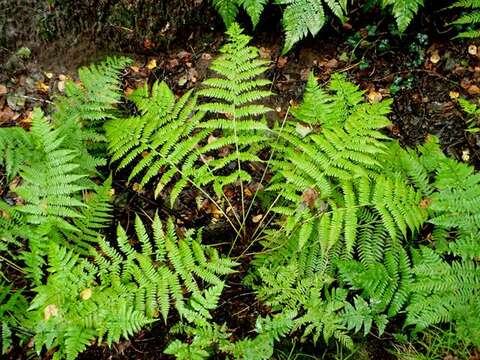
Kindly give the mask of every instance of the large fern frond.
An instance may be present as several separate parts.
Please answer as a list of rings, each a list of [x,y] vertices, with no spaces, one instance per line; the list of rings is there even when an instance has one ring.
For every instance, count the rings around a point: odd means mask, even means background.
[[[292,48],[294,44],[301,40],[309,34],[315,36],[326,23],[325,4],[332,12],[332,13],[342,21],[344,20],[346,12],[346,1],[342,0],[275,0],[275,3],[288,6],[284,9],[282,22],[286,35],[283,53],[287,52]]]

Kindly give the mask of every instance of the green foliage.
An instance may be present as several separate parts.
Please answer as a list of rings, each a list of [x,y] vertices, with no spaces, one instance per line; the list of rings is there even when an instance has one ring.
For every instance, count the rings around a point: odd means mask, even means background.
[[[0,322],[1,326],[0,333],[1,349],[0,353],[5,355],[8,351],[12,344],[12,329],[15,329],[20,326],[24,314],[28,306],[28,303],[22,293],[17,290],[13,290],[13,288],[2,281],[0,284]]]
[[[452,23],[461,26],[466,29],[462,31],[455,37],[460,38],[476,38],[480,37],[480,29],[477,24],[480,24],[480,0],[457,0],[449,7],[454,8],[460,8],[464,9],[464,13],[456,20]]]
[[[84,351],[95,337],[104,338],[109,344],[119,341],[121,337],[128,337],[153,320],[147,317],[143,311],[136,309],[127,288],[97,285],[95,284],[97,269],[86,260],[82,259],[71,250],[52,246],[49,252],[48,267],[49,276],[46,283],[34,289],[36,295],[29,308],[29,318],[35,325],[34,329],[35,335],[34,340],[36,353],[41,352],[43,345],[48,349],[57,348],[56,359],[75,359],[80,352]]]
[[[153,242],[149,239],[146,229],[138,217],[135,222],[137,237],[141,247],[141,251],[136,251],[134,247],[130,245],[125,231],[119,226],[117,233],[118,250],[104,240],[100,240],[100,247],[106,256],[95,254],[96,261],[99,267],[99,275],[104,285],[128,284],[134,280],[138,288],[135,302],[148,316],[161,315],[166,323],[172,300],[179,314],[192,322],[203,322],[210,317],[208,310],[213,309],[223,288],[224,284],[220,277],[235,272],[232,268],[238,264],[228,259],[220,257],[218,253],[214,248],[201,245],[201,231],[194,239],[192,231],[186,231],[184,239],[177,239],[173,222],[169,220],[165,230],[157,215],[153,222]],[[191,297],[187,303],[184,299],[185,293],[192,293]],[[206,284],[212,285],[207,289]]]
[[[480,131],[480,108],[474,103],[462,98],[461,97],[458,101],[461,108],[467,115],[466,124],[467,122],[467,131],[475,133]],[[480,2],[479,5],[480,8]]]
[[[34,147],[31,136],[23,129],[18,127],[12,127],[10,128],[0,128],[0,165],[5,169],[6,181],[11,181],[19,172],[21,167],[35,158],[36,153],[33,151]]]
[[[276,4],[287,5],[284,10],[283,15],[282,24],[285,30],[285,43],[283,53],[287,52],[292,48],[294,44],[301,40],[309,34],[315,36],[326,23],[325,6],[337,17],[343,22],[345,19],[347,1],[343,0],[275,0]]]
[[[424,5],[424,0],[380,0],[383,7],[391,7],[392,14],[394,15],[400,33],[403,33],[405,31],[415,15],[416,15],[420,7]]]
[[[285,44],[283,49],[283,53],[287,53],[293,46],[296,43],[309,35],[315,36],[323,27],[327,21],[326,9],[330,10],[340,21],[345,21],[345,17],[347,10],[347,0],[274,0],[273,3],[284,6],[282,24],[285,31]],[[269,1],[267,0],[212,0],[212,4],[222,18],[228,28],[234,23],[240,8],[244,9],[250,18],[254,27],[257,25],[264,10]]]
[[[95,173],[97,166],[105,164],[105,149],[101,144],[106,141],[101,129],[104,121],[115,117],[118,112],[117,106],[122,96],[122,92],[120,88],[120,75],[124,68],[131,64],[131,59],[120,57],[112,57],[107,59],[99,64],[79,69],[79,76],[80,84],[68,80],[65,85],[65,95],[57,98],[55,103],[57,110],[53,115],[55,123],[59,129],[60,136],[64,137],[66,142],[70,144],[71,148],[78,149],[79,153],[77,163],[89,173]]]
[[[222,55],[213,61],[211,69],[219,75],[204,81],[202,89],[194,96],[189,91],[176,102],[173,94],[165,83],[155,83],[149,96],[147,88],[139,89],[130,96],[141,112],[140,116],[132,118],[111,120],[105,125],[109,148],[113,161],[122,159],[117,168],[121,169],[129,165],[133,166],[129,179],[141,176],[140,184],[144,185],[161,172],[155,191],[157,197],[167,185],[172,182],[170,198],[172,206],[181,191],[190,183],[199,188],[212,184],[218,196],[222,195],[222,189],[226,185],[235,183],[239,179],[246,182],[251,181],[251,176],[244,168],[244,164],[254,161],[261,161],[256,153],[267,140],[265,133],[269,130],[264,120],[258,118],[271,110],[267,107],[256,103],[272,93],[261,88],[271,83],[258,77],[267,69],[268,62],[258,58],[258,49],[247,45],[251,37],[244,35],[238,25],[233,24],[228,32],[231,41],[220,50]],[[208,155],[223,148],[229,149],[229,155],[220,159],[208,160]],[[201,105],[197,105],[197,95],[205,100]],[[229,170],[230,164],[237,164],[237,169],[233,171]],[[217,137],[212,135],[218,131],[222,135]],[[179,173],[180,179],[174,178]]]
[[[23,180],[22,184],[16,191],[21,198],[25,201],[25,205],[19,206],[18,211],[24,213],[26,222],[38,225],[49,223],[55,224],[58,228],[73,231],[77,230],[63,218],[77,218],[81,216],[79,210],[84,204],[76,198],[78,194],[93,187],[92,183],[85,179],[86,175],[78,171],[79,166],[75,161],[79,153],[74,150],[66,149],[64,145],[64,138],[60,137],[59,131],[48,124],[40,110],[36,110],[33,114],[31,134],[35,142],[37,150],[41,155],[38,160],[23,169],[20,174]]]
[[[389,123],[385,116],[391,104],[387,101],[376,104],[361,103],[362,93],[354,86],[338,76],[333,78],[330,86],[331,96],[319,89],[312,74],[307,84],[304,102],[291,112],[296,119],[285,124],[279,135],[286,141],[278,146],[279,155],[272,168],[276,174],[272,180],[273,184],[268,190],[276,193],[286,201],[278,205],[274,210],[288,216],[285,227],[287,233],[294,231],[298,237],[298,248],[301,249],[310,237],[314,238],[320,236],[322,251],[332,248],[339,240],[344,241],[347,257],[352,255],[357,237],[358,228],[362,226],[359,210],[364,207],[372,210],[392,240],[396,240],[399,235],[406,237],[408,232],[415,232],[426,219],[426,212],[418,206],[422,197],[399,176],[385,177],[382,170],[383,165],[379,160],[387,151],[387,138],[378,130]]]
[[[366,104],[363,91],[339,75],[334,75],[328,87],[322,88],[311,73],[302,102],[281,121],[265,121],[269,108],[262,104],[272,93],[264,88],[271,82],[261,78],[269,66],[236,23],[227,31],[230,38],[210,67],[216,75],[204,81],[201,87],[177,98],[164,82],[136,89],[127,99],[136,106],[133,116],[121,111],[120,71],[129,60],[113,59],[79,73],[83,85],[69,84],[66,97],[59,99],[52,123],[38,110],[34,110],[31,130],[0,129],[0,148],[8,181],[19,178],[14,206],[0,200],[0,244],[2,265],[25,275],[26,292],[11,285],[0,285],[3,353],[20,330],[33,333],[34,351],[54,353],[54,359],[74,359],[93,342],[111,345],[160,320],[169,327],[173,318],[181,320],[171,329],[172,341],[164,352],[179,359],[205,359],[219,354],[234,359],[273,359],[275,345],[288,335],[302,343],[333,342],[351,350],[355,333],[384,332],[391,318],[416,334],[436,325],[452,327],[457,342],[479,347],[480,279],[478,260],[480,256],[480,174],[470,166],[444,156],[435,137],[416,149],[405,149],[385,135],[391,101]],[[195,187],[216,205],[212,193],[229,200],[224,188],[243,191],[243,185],[259,181],[251,169],[258,165],[265,169],[262,219],[252,233],[246,231],[241,241],[245,254],[253,244],[258,251],[249,264],[243,283],[251,288],[268,313],[257,317],[255,333],[242,339],[214,316],[229,275],[240,264],[220,252],[223,246],[203,245],[200,229],[177,229],[173,219],[162,222],[156,214],[150,228],[137,215],[133,232],[118,225],[116,238],[105,237],[112,218],[112,176],[101,182],[97,167],[106,154],[101,144],[105,136],[113,167],[128,170],[129,181],[138,180],[142,186],[155,182],[154,195],[169,194],[172,206],[184,189]],[[255,1],[242,1],[237,4],[259,14]],[[343,2],[325,1],[335,11],[345,11]],[[241,225],[250,220],[246,211]],[[288,8],[302,2],[283,3]],[[2,275],[10,281],[11,270]]]
[[[49,349],[58,347],[58,356],[73,359],[95,338],[104,339],[108,345],[119,341],[121,337],[128,338],[161,315],[166,323],[172,301],[180,315],[189,321],[201,325],[211,318],[209,311],[215,308],[224,285],[221,276],[231,274],[236,263],[220,256],[215,249],[200,244],[200,232],[195,240],[191,231],[186,233],[184,239],[177,239],[172,221],[168,222],[165,230],[157,215],[152,224],[152,239],[141,220],[137,217],[135,223],[137,238],[141,251],[136,250],[131,244],[123,228],[119,226],[117,232],[117,248],[101,238],[99,242],[101,252],[94,251],[95,265],[71,251],[54,246],[49,250],[48,275],[45,283],[35,288],[36,295],[29,308],[31,321],[35,322],[35,348],[39,353],[44,345]]]

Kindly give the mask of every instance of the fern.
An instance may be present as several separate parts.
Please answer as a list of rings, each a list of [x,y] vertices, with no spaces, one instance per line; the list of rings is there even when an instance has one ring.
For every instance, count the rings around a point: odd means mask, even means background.
[[[449,8],[463,8],[465,12],[456,20],[452,23],[454,24],[467,27],[465,30],[460,32],[455,38],[476,38],[480,37],[480,30],[477,25],[480,24],[480,2],[477,0],[460,0],[454,2]]]
[[[416,15],[420,7],[424,5],[424,0],[382,0],[382,7],[391,7],[391,10],[395,18],[399,32],[402,33],[405,31],[415,15]]]
[[[2,281],[0,284],[0,318],[1,328],[0,332],[1,350],[1,354],[6,354],[12,345],[12,330],[21,327],[21,323],[24,321],[23,317],[28,306],[28,304],[22,292],[18,290],[13,290],[13,288]]]
[[[91,188],[92,184],[85,179],[86,175],[76,172],[79,166],[75,162],[78,153],[74,150],[62,148],[64,139],[59,136],[59,131],[50,127],[40,110],[36,110],[33,114],[32,125],[32,134],[38,147],[38,151],[42,154],[42,158],[28,166],[23,168],[21,175],[24,183],[16,190],[19,196],[25,201],[25,205],[19,206],[18,211],[25,213],[27,223],[40,225],[49,222],[64,230],[76,231],[74,227],[63,218],[81,218],[79,208],[86,206],[76,197],[80,192]]]
[[[16,127],[10,128],[0,128],[0,166],[4,167],[6,177],[8,182],[18,175],[21,167],[31,161],[35,161],[36,154],[32,140],[28,133],[24,129]]]
[[[181,168],[183,163],[189,155],[196,156],[195,149],[209,132],[205,131],[193,134],[203,114],[199,112],[193,113],[196,103],[196,97],[191,97],[191,93],[187,93],[176,103],[172,92],[165,83],[156,83],[152,88],[151,98],[146,88],[139,89],[132,95],[132,99],[142,113],[141,117],[133,118],[112,120],[105,125],[106,135],[109,142],[109,149],[113,161],[122,159],[117,168],[121,169],[131,164],[134,165],[129,178],[130,180],[137,176],[141,176],[140,185],[144,186],[155,176],[163,170],[164,172],[158,183],[155,192],[156,196],[167,185]],[[176,197],[172,196],[172,204]],[[188,162],[188,166],[194,166]]]
[[[455,322],[458,329],[457,332],[468,342],[479,347],[480,328],[475,320],[480,314],[480,303],[478,299],[480,288],[480,275],[478,264],[468,261],[455,261],[449,265],[434,251],[424,247],[414,268],[415,279],[411,304],[407,307],[407,324],[415,325],[417,330],[442,322]]]
[[[359,225],[359,208],[370,207],[379,215],[379,219],[392,239],[396,240],[399,234],[407,237],[407,231],[417,231],[426,218],[426,211],[419,206],[421,198],[401,177],[386,177],[382,175],[382,165],[379,161],[387,152],[386,137],[377,130],[389,123],[384,115],[388,112],[389,102],[370,105],[360,103],[361,93],[345,81],[337,77],[332,80],[331,89],[335,95],[328,95],[320,89],[311,75],[307,85],[304,101],[298,108],[291,111],[299,120],[287,123],[279,135],[286,141],[279,146],[279,159],[274,161],[273,170],[277,173],[272,180],[273,185],[266,190],[278,193],[286,202],[292,210],[285,226],[287,233],[297,228],[300,248],[307,242],[312,233],[314,227],[319,226],[318,232],[325,243],[323,248],[329,248],[343,238],[347,254],[352,254]],[[273,210],[284,214],[285,205],[281,204]],[[319,126],[323,126],[321,132],[317,131]]]
[[[35,348],[39,353],[44,345],[49,349],[58,347],[58,356],[73,359],[96,338],[103,339],[110,345],[123,337],[128,338],[161,315],[163,320],[167,321],[172,299],[180,315],[192,323],[203,325],[211,316],[208,312],[215,308],[224,285],[220,277],[232,273],[236,262],[220,257],[214,249],[202,246],[198,239],[193,239],[190,231],[185,238],[178,241],[172,221],[164,229],[157,215],[153,223],[153,236],[149,238],[147,229],[138,217],[135,226],[141,251],[137,251],[129,242],[125,231],[119,226],[117,234],[118,250],[104,240],[99,241],[101,252],[93,251],[95,265],[71,251],[53,245],[49,252],[47,282],[34,289],[37,294],[31,304],[29,317],[35,324]]]
[[[81,167],[90,173],[96,174],[96,167],[105,164],[105,150],[99,145],[106,140],[101,131],[101,127],[104,121],[115,117],[118,112],[117,106],[121,99],[120,78],[121,71],[132,63],[131,59],[120,57],[111,57],[96,65],[80,68],[79,73],[80,84],[68,80],[65,85],[65,95],[57,98],[55,103],[57,110],[53,115],[54,120],[60,134],[71,146],[79,151],[79,157],[77,161]]]
[[[153,320],[146,317],[144,313],[132,307],[131,298],[123,289],[109,287],[105,288],[95,285],[96,273],[96,268],[85,260],[81,260],[71,251],[53,246],[49,253],[49,275],[47,283],[34,289],[37,294],[31,303],[29,317],[35,324],[35,349],[39,354],[44,345],[49,349],[58,348],[57,358],[75,359],[91,342],[96,337],[105,338],[109,344],[119,341],[122,336],[128,337]]]
[[[73,225],[79,230],[74,232],[69,232],[66,236],[70,238],[74,241],[78,251],[82,248],[90,249],[90,244],[95,244],[102,235],[101,231],[109,225],[112,217],[113,207],[111,203],[113,194],[112,183],[112,179],[110,176],[103,184],[95,187],[94,191],[84,193],[83,200],[86,206],[80,209],[81,217],[75,218],[73,220]]]
[[[200,243],[200,232],[196,240],[192,238],[192,232],[187,232],[184,239],[178,241],[172,221],[169,221],[165,232],[159,218],[155,217],[153,224],[153,246],[140,219],[136,218],[136,231],[143,252],[137,252],[128,242],[126,234],[120,226],[117,232],[117,239],[120,252],[104,241],[100,241],[100,247],[107,256],[95,255],[99,268],[99,273],[103,285],[118,286],[123,283],[127,284],[133,281],[137,284],[137,288],[134,301],[138,309],[144,311],[148,317],[161,315],[166,323],[170,309],[170,299],[174,301],[177,311],[188,320],[195,322],[210,318],[208,311],[214,308],[224,284],[219,276],[231,274],[236,263],[220,257],[214,249],[203,247]],[[184,299],[184,292],[182,285],[191,296],[187,303]],[[201,290],[201,283],[210,284],[212,287]]]
[[[292,48],[294,44],[301,40],[309,34],[315,36],[326,23],[325,5],[332,11],[334,15],[342,21],[345,21],[346,5],[346,1],[342,0],[315,0],[311,1],[307,0],[275,0],[276,4],[287,5],[284,10],[282,22],[286,35],[283,53],[287,52]]]
[[[327,8],[338,18],[344,22],[347,9],[347,0],[275,0],[274,4],[284,5],[282,24],[286,34],[283,54],[287,53],[292,48],[294,44],[306,37],[310,33],[313,37],[322,29],[326,22],[327,18],[325,11]],[[267,0],[212,0],[212,4],[222,18],[227,27],[231,26],[237,17],[241,8],[243,8],[250,18],[254,27],[256,27],[265,8],[269,1]]]
[[[253,147],[253,144],[265,142],[265,132],[269,130],[265,122],[257,119],[271,109],[255,103],[270,95],[269,91],[260,89],[271,82],[257,78],[266,70],[268,62],[258,59],[258,50],[248,45],[250,38],[242,34],[238,25],[234,23],[229,30],[230,42],[221,49],[222,56],[213,61],[211,69],[218,73],[219,77],[205,80],[204,87],[193,97],[190,92],[183,96],[175,103],[173,94],[164,83],[153,85],[151,98],[146,88],[132,94],[132,99],[142,112],[142,116],[135,118],[112,120],[105,125],[113,162],[122,159],[118,167],[134,166],[129,179],[141,175],[140,185],[145,185],[155,176],[161,174],[155,190],[157,196],[172,181],[170,199],[172,206],[181,192],[190,182],[200,188],[211,183],[219,196],[224,186],[234,183],[239,179],[247,182],[251,180],[251,175],[243,169],[242,164],[254,161],[261,161],[256,153],[261,146]],[[229,148],[233,145],[236,149],[224,158],[210,161],[206,160],[206,155],[224,147]],[[205,145],[205,140],[216,131],[222,131],[223,137],[211,137]],[[196,104],[196,96],[210,99],[200,105]],[[228,170],[229,164],[238,164],[237,170],[232,172]],[[175,181],[175,174],[180,174],[182,179]],[[206,113],[207,119],[202,120]]]
[[[231,162],[237,162],[237,168],[235,172],[227,175],[217,176],[210,180],[218,194],[223,186],[234,183],[239,179],[247,182],[251,180],[251,176],[242,167],[242,163],[262,160],[254,153],[260,149],[265,141],[268,129],[264,119],[258,119],[272,110],[267,107],[256,103],[271,95],[270,91],[261,89],[265,86],[270,85],[270,81],[257,78],[266,71],[268,62],[260,59],[257,48],[248,45],[250,37],[244,35],[238,25],[234,24],[227,33],[230,38],[230,43],[226,45],[219,51],[223,54],[212,62],[211,69],[219,76],[203,81],[204,88],[197,91],[200,97],[206,98],[206,102],[200,105],[199,109],[205,112],[210,118],[201,124],[201,128],[223,130],[223,136],[202,148],[199,152],[204,153],[232,144],[235,148],[231,155],[220,161],[214,161],[203,165],[197,170],[201,175],[208,173],[208,169],[218,172],[223,170]],[[206,180],[199,179],[201,184],[205,184]]]

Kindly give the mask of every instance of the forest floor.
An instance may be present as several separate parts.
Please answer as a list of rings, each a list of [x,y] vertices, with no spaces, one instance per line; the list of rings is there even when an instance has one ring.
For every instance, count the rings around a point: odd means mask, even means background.
[[[364,90],[368,101],[375,102],[385,98],[393,98],[392,125],[388,130],[391,137],[398,138],[406,147],[422,143],[429,134],[438,135],[444,149],[450,156],[470,162],[480,169],[480,136],[466,131],[467,121],[456,100],[461,97],[477,101],[480,97],[480,43],[452,41],[453,33],[445,24],[448,20],[436,15],[428,16],[415,25],[401,38],[394,34],[385,21],[380,19],[375,26],[371,25],[372,14],[357,12],[344,27],[336,25],[314,39],[303,41],[289,54],[281,56],[282,42],[278,25],[274,33],[266,31],[268,24],[257,30],[253,42],[260,50],[262,57],[271,61],[268,77],[272,80],[272,91],[278,94],[270,105],[280,117],[300,98],[309,72],[313,71],[320,80],[326,83],[334,72],[343,72]],[[30,126],[32,107],[39,106],[48,112],[52,111],[52,99],[63,92],[66,79],[76,79],[76,66],[89,64],[107,54],[96,48],[87,39],[73,48],[57,43],[35,49],[20,49],[10,52],[4,51],[0,71],[0,126]],[[150,50],[150,40],[144,42],[144,48],[136,54],[123,54],[135,58],[135,64],[126,70],[124,77],[124,90],[126,94],[147,82],[164,79],[178,95],[198,85],[207,77],[207,68],[224,39],[223,30],[219,27],[198,33],[187,34],[160,53]],[[191,205],[195,198],[185,198],[180,207],[171,210],[161,201],[152,201],[148,194],[137,193],[127,186],[121,176],[115,183],[117,197],[115,218],[120,220],[127,228],[131,227],[132,213],[154,210],[174,215],[178,222],[188,225],[205,226],[210,230],[214,241],[226,240],[231,235],[216,222],[216,214],[207,207],[199,209]],[[226,322],[235,335],[242,338],[253,332],[256,317],[267,312],[249,289],[241,285],[239,278],[231,277],[223,297],[225,301],[214,316],[218,323]],[[150,330],[141,333],[131,340],[116,345],[111,349],[93,346],[79,359],[163,359],[162,351],[168,342],[167,329],[159,323]],[[363,353],[355,354],[356,358],[385,360],[394,357],[386,351],[392,339],[388,332],[381,340],[370,336]],[[324,358],[325,349],[301,349],[315,358]],[[8,184],[0,183],[0,196],[5,196]],[[241,243],[237,250],[239,255],[245,248]],[[244,268],[248,263],[247,256],[243,262]]]

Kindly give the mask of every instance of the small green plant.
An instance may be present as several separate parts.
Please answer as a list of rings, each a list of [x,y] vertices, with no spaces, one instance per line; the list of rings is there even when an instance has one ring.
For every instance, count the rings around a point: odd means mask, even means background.
[[[476,104],[465,99],[460,98],[458,101],[461,108],[467,115],[466,121],[467,127],[467,131],[470,132],[475,133],[480,131],[480,107],[476,105]]]

